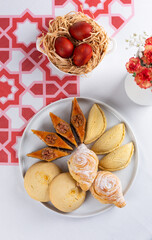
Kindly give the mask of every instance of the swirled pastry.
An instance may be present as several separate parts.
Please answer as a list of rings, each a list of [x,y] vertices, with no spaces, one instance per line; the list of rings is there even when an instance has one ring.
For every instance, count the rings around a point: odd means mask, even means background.
[[[92,150],[97,154],[103,154],[108,153],[113,151],[119,147],[123,141],[125,136],[125,127],[124,123],[119,123],[121,124],[115,125],[115,126],[111,128],[102,135],[94,144],[91,149]]]
[[[113,204],[118,207],[121,208],[125,206],[126,204],[125,200],[122,193],[122,188],[121,183],[118,177],[112,173],[111,173],[107,171],[99,171],[90,189],[91,192],[94,197],[102,203],[105,204]]]
[[[106,171],[116,171],[124,168],[127,167],[131,160],[131,158],[133,154],[134,150],[134,146],[132,142],[129,143],[122,146],[110,153],[105,156],[101,159],[99,164],[99,168]]]
[[[93,182],[95,178],[97,173],[98,165],[99,161],[97,156],[94,152],[90,150],[83,144],[81,144],[77,149],[71,156],[68,162],[68,165],[69,171],[72,176],[78,183],[82,190],[86,191],[89,190],[89,189]]]
[[[106,118],[104,113],[103,111],[98,104],[94,104],[91,109],[89,113],[88,119],[87,122],[87,126],[85,139],[84,143],[87,144],[91,143],[99,138],[104,132],[106,128],[107,124]]]

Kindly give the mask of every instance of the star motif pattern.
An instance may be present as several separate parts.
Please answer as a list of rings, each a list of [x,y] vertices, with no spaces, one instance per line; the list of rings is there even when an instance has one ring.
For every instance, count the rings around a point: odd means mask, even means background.
[[[58,73],[50,63],[46,56],[43,55],[37,51],[35,42],[37,37],[41,35],[41,33],[47,31],[49,20],[55,17],[53,16],[36,16],[27,10],[20,15],[21,16],[0,17],[0,110],[0,165],[18,165],[18,149],[21,137],[28,122],[33,116],[38,111],[43,107],[61,98],[65,98],[71,96],[75,96],[79,95],[79,77]]]
[[[18,154],[17,152],[22,134],[28,122],[36,112],[46,105],[59,99],[79,95],[79,79],[78,77],[65,74],[59,72],[54,68],[46,57],[37,51],[35,42],[36,38],[47,31],[49,20],[54,18],[59,12],[63,15],[72,10],[77,11],[81,11],[83,8],[84,13],[93,18],[107,30],[108,34],[112,37],[116,35],[121,29],[134,15],[134,9],[133,0],[56,0],[52,2],[53,16],[37,16],[35,15],[27,9],[20,15],[16,16],[0,16],[0,165],[18,165]]]

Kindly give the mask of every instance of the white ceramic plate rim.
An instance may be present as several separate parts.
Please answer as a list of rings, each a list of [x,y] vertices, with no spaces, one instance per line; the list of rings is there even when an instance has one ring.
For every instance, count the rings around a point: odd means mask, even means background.
[[[101,101],[97,100],[93,98],[83,97],[77,97],[78,101],[80,99],[82,99],[95,102],[95,103],[100,104],[104,106],[108,109],[115,115],[119,118],[121,118],[126,125],[130,130],[133,138],[136,151],[136,156],[137,162],[136,167],[134,171],[134,174],[130,182],[130,183],[124,193],[124,195],[126,194],[131,187],[134,181],[137,174],[138,166],[138,152],[137,141],[135,136],[130,125],[126,119],[116,110],[107,104]],[[22,179],[24,179],[23,177],[22,164],[20,159],[22,142],[23,142],[24,138],[24,136],[28,130],[30,124],[44,111],[45,111],[51,106],[61,102],[72,101],[73,99],[73,97],[69,97],[71,98],[67,98],[56,101],[44,107],[38,112],[34,115],[27,125],[24,131],[20,142],[18,154],[19,164],[20,171],[22,176]],[[111,206],[107,206],[107,208],[103,210],[95,212],[96,213],[81,215],[79,213],[79,217],[78,215],[71,215],[67,213],[67,214],[60,212],[53,211],[51,208],[49,208],[51,211],[63,216],[74,218],[82,218],[95,216],[99,214],[103,213],[109,210],[114,207],[116,207],[113,205],[109,205]],[[46,207],[47,207],[47,203],[41,203]]]

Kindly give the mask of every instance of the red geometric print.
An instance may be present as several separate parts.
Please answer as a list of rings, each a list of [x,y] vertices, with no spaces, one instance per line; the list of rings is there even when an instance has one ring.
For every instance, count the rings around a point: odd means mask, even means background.
[[[64,74],[60,75],[60,73],[51,66],[49,61],[46,56],[37,51],[35,42],[37,37],[42,33],[47,31],[49,20],[54,18],[54,16],[36,16],[27,10],[20,16],[0,17],[0,164],[10,165],[14,165],[18,164],[18,150],[21,137],[28,122],[33,116],[38,111],[44,106],[61,98],[65,98],[71,96],[75,96],[79,95],[79,78]]]
[[[61,8],[61,15],[70,12],[71,10],[80,11],[83,9],[84,13],[95,19],[104,27],[110,29],[109,36],[114,37],[121,29],[134,15],[134,11],[133,0],[56,0],[52,2],[52,16],[36,16],[27,9],[19,16],[1,16],[0,19],[0,164],[11,165],[18,165],[18,158],[17,153],[21,137],[26,126],[31,117],[44,106],[62,98],[79,95],[79,77],[68,75],[58,72],[50,63],[47,57],[38,52],[35,44],[37,37],[41,35],[42,32],[47,32],[49,21],[57,16]],[[122,15],[124,11],[129,11],[126,15]]]
[[[30,56],[37,64],[41,59],[42,54],[36,50],[32,52]]]
[[[90,7],[95,6],[93,7],[97,7],[97,6],[100,2],[100,0],[93,0],[95,1],[89,0],[85,0],[85,3],[89,5]]]
[[[0,63],[4,64],[5,63],[8,61],[9,57],[9,51],[1,51],[0,54]]]
[[[0,159],[1,163],[7,163],[8,161],[8,157],[7,153],[3,150],[0,150]]]
[[[23,133],[24,129],[21,131],[13,132],[12,130],[11,135],[11,140],[8,144],[7,146],[6,144],[6,152],[7,150],[10,154],[11,152],[11,158],[10,160],[8,155],[7,157],[7,163],[12,164],[18,164],[18,158],[16,148],[15,146],[17,142],[18,144],[18,139],[20,139]]]
[[[41,84],[35,83],[30,89],[31,92],[36,95],[43,95],[43,84]]]
[[[0,128],[8,128],[8,118],[7,120],[5,116],[1,116],[0,119]]]
[[[0,72],[0,90],[1,88],[0,95],[0,108],[4,110],[5,109],[11,104],[12,105],[20,104],[19,103],[19,98],[20,94],[24,91],[24,89],[22,85],[20,85],[19,80],[19,75],[17,74],[13,74],[9,73],[4,69],[3,68]],[[1,82],[4,81],[6,82]],[[9,85],[10,84],[12,85]]]
[[[122,3],[127,4],[131,4],[131,0],[120,0]]]
[[[10,24],[10,19],[8,18],[2,18],[4,17],[0,18],[0,29],[1,27],[4,31]]]
[[[32,118],[35,113],[31,108],[30,108],[22,108],[22,115],[27,121],[31,119],[31,116]]]
[[[35,42],[30,43],[29,46],[27,46],[23,43],[19,43],[17,37],[14,33],[17,28],[17,24],[19,23],[23,23],[24,22],[28,19],[31,23],[37,23],[37,26],[41,33],[43,30],[45,33],[46,29],[43,28],[42,23],[42,18],[37,18],[32,16],[29,12],[25,12],[25,13],[22,17],[14,18],[11,20],[13,21],[11,29],[8,31],[8,35],[12,38],[12,42],[13,48],[21,48],[26,52],[28,52],[35,47]],[[26,32],[25,34],[27,34]]]
[[[22,62],[22,71],[27,71],[27,72],[33,69],[34,65],[29,59],[26,59],[26,60]]]
[[[134,15],[134,9],[133,0],[70,0],[72,1],[66,0],[55,0],[55,8],[61,8],[62,12],[64,8],[68,9],[68,6],[69,2],[73,5],[73,9],[72,10],[78,11],[82,11],[86,14],[92,18],[96,20],[106,28],[107,24],[107,19],[109,23],[108,29],[112,29],[109,33],[113,38],[123,26],[128,23],[128,22]],[[127,16],[129,16],[130,17],[123,16],[123,15],[126,10],[128,12]],[[104,19],[105,21],[105,26],[104,23]],[[68,10],[71,11],[71,9]]]
[[[8,139],[8,132],[3,131],[5,132],[0,132],[0,144],[4,144]]]
[[[117,29],[121,28],[120,27],[124,22],[124,20],[119,16],[113,16],[112,18],[112,22],[113,26]]]
[[[0,93],[0,97],[7,97],[11,92],[11,86],[7,84],[9,83],[6,82],[0,82],[0,89],[1,89]]]
[[[65,0],[55,0],[55,4],[56,6],[61,5],[62,5],[67,1]]]
[[[9,40],[5,37],[7,36],[3,36],[0,40],[0,48],[9,48]]]

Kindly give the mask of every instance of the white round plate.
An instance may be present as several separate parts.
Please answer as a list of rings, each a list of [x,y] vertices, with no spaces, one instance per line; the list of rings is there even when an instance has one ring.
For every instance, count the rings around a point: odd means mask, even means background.
[[[40,139],[31,132],[31,129],[46,131],[54,131],[52,123],[48,112],[52,112],[68,122],[70,122],[70,118],[72,102],[72,98],[67,98],[53,103],[45,107],[34,116],[27,126],[23,134],[19,150],[19,163],[23,178],[25,173],[29,167],[39,160],[32,158],[27,157],[26,154],[35,151],[44,147],[45,145]],[[122,187],[124,195],[128,191],[135,177],[137,169],[138,163],[138,156],[137,145],[135,137],[128,123],[118,112],[108,105],[100,101],[93,99],[88,98],[84,98],[78,97],[78,102],[86,118],[87,118],[90,109],[94,103],[98,103],[105,113],[107,120],[107,129],[121,122],[124,122],[126,126],[126,135],[123,144],[133,141],[135,146],[135,151],[130,164],[125,169],[114,172],[120,179],[122,183]],[[42,203],[42,204],[52,210],[65,216],[74,217],[87,217],[95,215],[103,212],[111,208],[114,205],[101,204],[100,202],[93,198],[88,190],[87,196],[85,201],[80,208],[70,213],[64,213],[56,209],[51,203],[52,202]],[[68,171],[67,164],[67,160],[69,156],[53,161],[64,171]],[[101,159],[101,156],[98,157]]]
[[[137,104],[144,106],[148,106],[152,105],[152,90],[151,88],[145,89],[139,87],[134,80],[134,78],[131,74],[127,74],[126,78],[125,79],[125,89],[126,93],[131,100]]]

